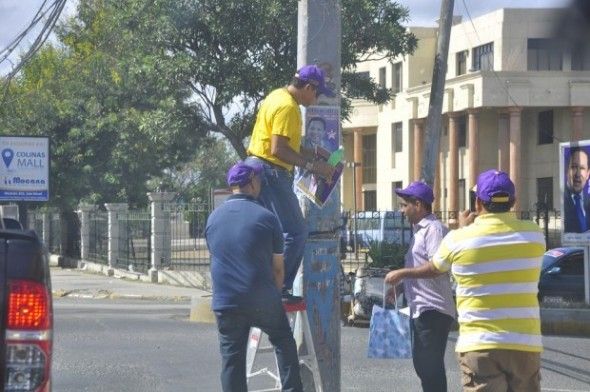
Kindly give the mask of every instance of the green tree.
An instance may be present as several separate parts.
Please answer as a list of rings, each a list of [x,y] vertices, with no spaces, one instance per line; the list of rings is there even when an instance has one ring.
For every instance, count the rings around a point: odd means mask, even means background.
[[[49,46],[38,53],[12,83],[0,109],[0,128],[8,135],[48,136],[50,141],[50,206],[59,209],[64,223],[62,227],[62,247],[66,254],[73,254],[74,217],[73,211],[80,202],[99,204],[106,202],[128,202],[132,205],[145,204],[148,179],[179,161],[188,160],[195,150],[199,137],[199,119],[186,103],[188,92],[179,85],[163,88],[149,80],[157,80],[157,72],[139,77],[137,68],[118,61],[109,54],[98,51],[89,51],[83,54],[76,48],[56,48]]]
[[[194,158],[190,162],[179,165],[172,169],[166,170],[163,175],[155,178],[149,181],[149,187],[152,189],[160,188],[171,189],[178,193],[178,197],[186,202],[197,200],[204,202],[209,200],[211,189],[227,187],[226,180],[226,175],[228,167],[239,159],[233,149],[229,146],[227,142],[218,138],[208,138],[202,141]]]
[[[135,62],[146,57],[145,49],[150,50],[149,56],[154,62],[171,71],[175,81],[180,81],[192,92],[191,109],[203,120],[206,131],[222,134],[242,158],[246,155],[244,140],[250,135],[256,110],[267,91],[287,83],[296,67],[297,0],[266,0],[248,1],[226,0],[106,0],[98,1],[80,0],[79,17],[70,24],[68,31],[69,36],[84,37],[81,41],[90,43],[92,47],[104,50],[123,41],[133,42],[137,50],[126,53],[127,61]],[[408,15],[407,10],[391,0],[342,0],[342,85],[344,113],[346,117],[350,98],[365,98],[378,103],[384,103],[392,97],[392,92],[377,86],[374,81],[356,77],[355,70],[358,63],[379,57],[392,59],[397,55],[410,53],[416,48],[417,39],[402,26]]]

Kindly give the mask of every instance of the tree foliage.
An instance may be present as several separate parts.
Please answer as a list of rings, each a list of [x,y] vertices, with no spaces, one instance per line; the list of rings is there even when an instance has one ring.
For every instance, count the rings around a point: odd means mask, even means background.
[[[0,127],[5,135],[49,135],[51,142],[51,168],[52,204],[73,207],[81,201],[94,203],[125,201],[135,204],[144,202],[150,179],[162,178],[188,170],[192,175],[203,169],[194,181],[210,180],[206,163],[216,164],[225,169],[233,158],[228,154],[220,154],[217,160],[196,159],[200,168],[186,164],[197,150],[208,151],[210,143],[199,144],[203,135],[216,133],[225,137],[239,156],[245,157],[244,143],[251,132],[255,113],[263,97],[272,89],[287,84],[296,67],[297,49],[297,0],[79,0],[76,15],[58,29],[58,46],[44,48],[13,82],[0,110]],[[342,0],[342,83],[343,107],[347,109],[350,98],[364,98],[381,103],[391,98],[391,92],[380,88],[373,81],[355,77],[356,64],[379,57],[390,59],[414,51],[417,39],[402,26],[408,11],[391,0]]]
[[[226,138],[241,157],[245,156],[244,140],[250,135],[256,110],[264,95],[272,89],[287,84],[296,67],[297,49],[297,0],[262,0],[252,1],[218,0],[110,0],[95,1],[81,0],[79,23],[70,25],[72,35],[83,35],[84,29],[101,30],[88,37],[92,46],[106,48],[114,42],[124,40],[137,41],[137,48],[146,48],[145,41],[150,43],[149,57],[158,64],[172,71],[169,75],[189,89],[193,95],[191,110],[204,119],[206,131],[219,133]],[[365,98],[377,103],[384,103],[392,97],[392,92],[377,86],[373,80],[359,80],[354,73],[357,63],[377,58],[392,58],[414,51],[417,41],[402,25],[408,15],[406,9],[389,0],[342,0],[342,86],[344,115],[346,116],[350,98]],[[141,52],[127,54],[128,58],[135,57],[143,58],[148,54]],[[98,15],[103,16],[100,24],[96,22]]]
[[[200,136],[195,130],[201,129],[198,113],[187,103],[190,93],[185,86],[166,76],[166,70],[160,69],[147,44],[142,48],[133,40],[121,40],[104,49],[93,44],[93,39],[104,32],[105,28],[94,28],[107,18],[102,14],[93,16],[94,25],[78,32],[77,36],[71,32],[62,36],[63,47],[47,47],[40,51],[11,85],[0,112],[0,126],[4,134],[49,136],[51,161],[50,174],[51,205],[67,210],[81,203],[128,202],[133,205],[146,203],[147,179],[161,173],[163,169],[189,159],[196,147]],[[79,18],[89,17],[80,13]]]

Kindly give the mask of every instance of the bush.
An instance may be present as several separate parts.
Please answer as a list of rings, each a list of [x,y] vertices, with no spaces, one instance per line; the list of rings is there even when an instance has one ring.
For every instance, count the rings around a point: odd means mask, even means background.
[[[401,244],[382,241],[369,241],[368,255],[371,260],[369,263],[369,267],[378,267],[383,268],[398,269],[404,266],[404,257],[408,250],[409,246]]]

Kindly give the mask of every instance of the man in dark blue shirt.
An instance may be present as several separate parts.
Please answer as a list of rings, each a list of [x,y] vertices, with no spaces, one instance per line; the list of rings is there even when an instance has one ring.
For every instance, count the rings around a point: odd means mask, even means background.
[[[284,275],[283,251],[284,247],[282,229],[275,215],[258,203],[256,199],[260,193],[262,165],[239,162],[228,171],[227,182],[234,194],[211,214],[207,222],[205,234],[211,257],[211,271],[213,290],[212,308],[216,316],[222,359],[221,383],[224,392],[247,392],[246,365],[247,343],[250,327],[258,327],[266,334],[275,348],[283,391],[302,391],[299,364],[296,345],[283,307],[281,297]]]

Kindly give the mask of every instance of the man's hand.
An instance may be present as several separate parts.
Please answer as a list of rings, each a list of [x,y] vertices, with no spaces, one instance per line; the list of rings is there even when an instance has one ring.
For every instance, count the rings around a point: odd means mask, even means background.
[[[395,304],[397,297],[398,294],[396,293],[398,292],[397,287],[393,286],[394,287],[389,287],[387,291],[386,290],[386,295],[385,299],[386,303]]]
[[[464,210],[464,211],[459,212],[459,227],[464,227],[469,225],[473,222],[477,215],[476,213],[468,210]]]
[[[321,160],[318,160],[313,162],[313,168],[312,172],[327,180],[328,183],[330,183],[335,171],[335,167]]]
[[[384,282],[393,286],[395,286],[396,285],[403,280],[405,276],[404,271],[406,269],[397,269],[399,270],[394,270],[389,272],[385,277]]]

